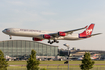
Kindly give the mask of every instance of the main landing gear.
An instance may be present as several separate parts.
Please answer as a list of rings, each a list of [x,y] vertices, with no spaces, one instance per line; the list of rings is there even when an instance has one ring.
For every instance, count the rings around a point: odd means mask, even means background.
[[[58,43],[60,42],[56,40],[55,40],[51,42],[50,40],[47,42],[51,44],[55,42]]]

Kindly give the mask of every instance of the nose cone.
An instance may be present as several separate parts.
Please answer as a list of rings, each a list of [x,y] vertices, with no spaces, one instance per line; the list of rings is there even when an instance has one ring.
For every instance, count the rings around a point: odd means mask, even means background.
[[[4,33],[7,31],[5,30],[1,31]]]
[[[6,34],[9,34],[10,32],[10,30],[8,29],[4,29],[2,32]]]

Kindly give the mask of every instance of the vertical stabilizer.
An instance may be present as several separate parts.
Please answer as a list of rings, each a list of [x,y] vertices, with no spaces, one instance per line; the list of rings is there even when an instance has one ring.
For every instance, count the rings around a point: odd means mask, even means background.
[[[85,31],[79,34],[80,39],[81,38],[85,38],[89,35],[91,35],[95,24],[91,24]]]

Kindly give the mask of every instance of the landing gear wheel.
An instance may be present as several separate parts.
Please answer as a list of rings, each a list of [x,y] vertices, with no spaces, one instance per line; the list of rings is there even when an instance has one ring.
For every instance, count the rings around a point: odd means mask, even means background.
[[[52,44],[52,42],[49,43]]]
[[[47,42],[50,43],[50,40]]]
[[[54,43],[54,41],[51,42]]]
[[[59,41],[56,41],[56,43],[59,43]]]
[[[56,40],[53,41],[56,42]]]
[[[12,39],[11,35],[10,38],[11,39]]]
[[[53,41],[51,42],[49,43],[52,44],[55,42]]]

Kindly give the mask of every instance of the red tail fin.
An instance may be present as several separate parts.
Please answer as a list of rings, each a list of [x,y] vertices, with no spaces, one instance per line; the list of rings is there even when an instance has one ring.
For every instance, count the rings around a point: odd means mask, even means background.
[[[95,24],[91,24],[85,31],[79,34],[80,37],[85,37],[92,34],[93,29]]]

